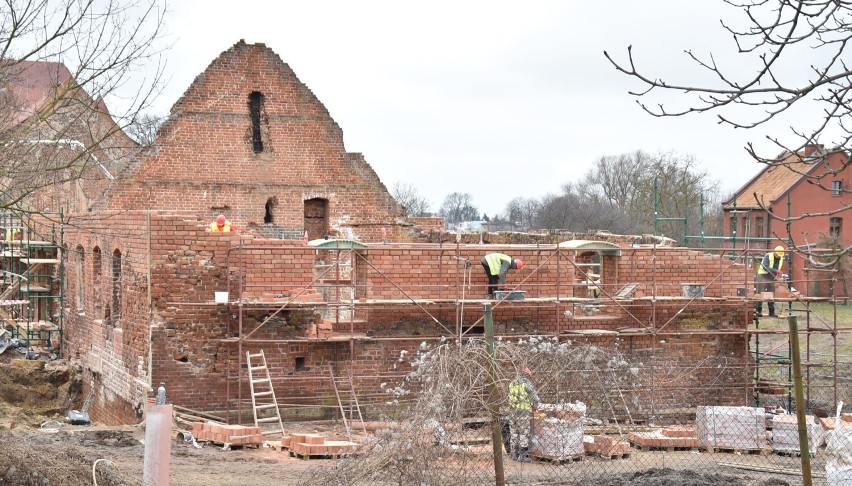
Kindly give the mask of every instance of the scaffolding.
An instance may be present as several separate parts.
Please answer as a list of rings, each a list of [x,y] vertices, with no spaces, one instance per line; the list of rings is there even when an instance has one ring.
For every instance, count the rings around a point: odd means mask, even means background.
[[[373,342],[436,342],[449,338],[460,340],[481,336],[484,318],[476,316],[485,302],[493,302],[495,311],[504,306],[514,314],[528,316],[527,324],[553,319],[553,325],[545,331],[520,322],[515,328],[497,325],[496,333],[507,338],[525,338],[533,335],[599,343],[628,339],[642,340],[648,364],[664,376],[669,362],[667,343],[699,337],[721,340],[739,338],[749,359],[741,363],[725,362],[728,367],[740,367],[749,380],[723,384],[724,392],[739,395],[743,404],[780,406],[782,400],[791,409],[792,391],[792,369],[787,328],[753,315],[756,300],[747,271],[735,297],[711,297],[691,293],[697,285],[701,290],[720,283],[728,269],[738,264],[751,268],[755,253],[747,248],[699,249],[702,253],[720,255],[718,272],[707,281],[666,283],[685,287],[683,296],[663,295],[658,289],[666,277],[654,254],[651,282],[636,283],[630,272],[619,274],[619,260],[627,250],[606,242],[568,242],[557,245],[525,245],[524,250],[527,268],[534,269],[513,287],[528,290],[535,296],[519,301],[489,301],[476,297],[486,292],[471,283],[471,273],[478,270],[478,262],[471,262],[472,245],[341,244],[332,240],[326,246],[303,249],[315,253],[314,277],[302,287],[275,296],[256,292],[246,281],[243,253],[253,249],[241,241],[230,249],[227,263],[232,297],[227,304],[231,318],[226,339],[239,371],[228,376],[229,413],[242,421],[243,408],[247,409],[245,365],[242,358],[247,346],[302,346],[305,356],[321,345],[330,374],[353,375],[355,390],[363,383],[389,382],[404,378],[405,372],[374,375],[352,372],[357,346]],[[829,404],[838,401],[837,339],[852,331],[838,326],[835,298],[788,295],[776,297],[775,301],[787,305],[787,312],[803,313],[804,359],[808,403]],[[371,263],[370,252],[405,251],[427,248],[441,255],[434,264],[441,275],[447,266],[454,266],[454,280],[424,288],[414,279],[400,279],[385,274]],[[264,334],[263,328],[290,311],[317,313],[335,332],[324,336],[315,329],[305,335],[278,336]],[[368,335],[370,317],[402,310],[416,315],[437,334]],[[330,412],[337,408],[329,381],[329,393],[315,396],[311,403],[301,396],[280,394],[282,408],[318,408]],[[661,378],[646,391],[685,397],[708,392],[691,384],[673,392],[672,384]],[[833,360],[817,359],[810,346],[815,339],[830,338]],[[364,392],[351,400],[350,410],[385,401],[384,395]],[[696,357],[688,373],[714,373],[719,364],[708,357]],[[649,403],[652,416],[688,414],[671,403]],[[289,389],[300,389],[308,379],[295,374],[277,377]],[[817,315],[811,307],[822,302],[835,307],[831,321]],[[734,320],[692,318],[702,325],[678,322],[690,315],[732,315]],[[557,278],[546,277],[538,270],[547,265],[555,265]],[[246,326],[246,318],[251,312],[266,316]],[[661,252],[667,249],[653,244],[643,246],[646,251]],[[382,298],[391,291],[400,298]],[[422,298],[425,291],[434,297]]]
[[[64,263],[62,257],[64,234],[64,218],[62,213],[40,213],[36,215],[7,210],[0,212],[0,310],[0,318],[6,335],[27,341],[27,357],[62,357],[61,348],[63,328],[63,317]]]

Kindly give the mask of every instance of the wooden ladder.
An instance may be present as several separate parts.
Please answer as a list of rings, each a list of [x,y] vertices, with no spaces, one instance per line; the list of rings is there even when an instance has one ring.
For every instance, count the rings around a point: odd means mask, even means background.
[[[260,427],[263,435],[280,434],[284,435],[284,428],[268,369],[264,351],[260,349],[259,353],[253,354],[246,351],[246,363],[248,371],[255,427]],[[260,358],[261,365],[256,366],[252,365],[252,358]],[[271,428],[263,429],[264,425],[277,424],[277,428]],[[267,413],[270,409],[274,411],[274,416]]]
[[[335,394],[341,413],[347,435],[350,441],[352,440],[352,433],[351,422],[356,416],[364,428],[364,422],[359,403],[356,395],[352,378],[351,370],[347,370],[346,376],[341,378],[335,377],[333,365],[329,363],[329,370]],[[341,392],[348,392],[349,404],[349,418],[347,418],[347,407],[345,407],[341,398]]]

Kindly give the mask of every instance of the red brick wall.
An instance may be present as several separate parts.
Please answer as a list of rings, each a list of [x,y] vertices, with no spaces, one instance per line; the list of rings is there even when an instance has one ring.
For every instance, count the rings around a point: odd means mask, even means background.
[[[96,215],[71,216],[65,228],[65,241],[68,248],[82,248],[84,256],[83,276],[78,275],[75,264],[66,265],[66,317],[64,323],[63,352],[68,357],[80,360],[95,386],[93,410],[99,421],[106,423],[127,423],[138,419],[146,390],[139,383],[147,381],[147,366],[149,349],[148,259],[147,227],[149,215],[145,213],[104,212]],[[112,295],[113,258],[117,249],[121,255],[121,287],[120,310],[116,312]],[[78,308],[76,301],[77,285],[83,285],[84,307]],[[101,252],[100,266],[95,268],[94,248]],[[100,271],[100,285],[94,284]],[[129,406],[115,407],[114,403],[123,403]]]
[[[483,305],[470,303],[460,308],[453,299],[483,294],[486,281],[479,259],[488,252],[501,251],[526,261],[525,269],[509,271],[509,283],[528,290],[528,301],[496,303],[493,312],[496,333],[506,336],[564,332],[572,330],[658,327],[662,332],[701,331],[693,335],[666,337],[669,346],[662,356],[673,366],[683,367],[700,356],[728,356],[742,360],[746,348],[744,334],[721,339],[712,332],[742,328],[748,320],[751,307],[723,301],[691,303],[682,298],[681,280],[707,284],[707,295],[730,296],[747,271],[718,258],[680,249],[623,248],[621,257],[605,257],[603,274],[612,292],[627,282],[637,282],[646,296],[653,295],[653,278],[657,278],[656,296],[671,298],[657,301],[652,308],[649,298],[602,306],[600,313],[587,316],[573,303],[536,302],[534,297],[572,296],[571,280],[580,277],[568,260],[572,253],[542,246],[452,245],[444,248],[428,245],[377,244],[357,251],[355,276],[366,298],[393,300],[357,307],[353,321],[345,314],[339,316],[320,305],[301,303],[277,313],[288,297],[264,304],[278,292],[294,295],[306,286],[330,285],[318,278],[319,271],[342,255],[344,263],[353,259],[350,250],[318,249],[293,241],[251,239],[238,233],[209,233],[203,216],[122,211],[91,220],[78,220],[68,235],[69,246],[81,245],[85,254],[85,309],[72,308],[66,323],[65,350],[81,359],[97,391],[93,418],[109,423],[136,421],[147,391],[138,383],[166,384],[170,401],[198,410],[237,410],[239,364],[247,351],[265,350],[279,399],[284,403],[334,405],[328,368],[331,364],[339,374],[352,363],[360,393],[380,400],[380,383],[394,383],[406,373],[408,360],[399,360],[402,350],[413,354],[421,343],[455,333],[459,317],[470,335],[482,335]],[[121,329],[100,317],[93,301],[109,294],[112,251],[117,248],[123,253]],[[307,327],[323,318],[331,318],[335,332],[360,332],[369,336],[353,343],[303,339]],[[653,344],[645,336],[624,335],[621,346],[641,357]],[[214,304],[213,292],[230,290],[232,302],[239,296],[241,282],[246,301],[241,314],[235,304]],[[100,290],[94,289],[92,247],[102,248],[102,280]],[[738,386],[718,391],[715,400],[730,400],[746,386],[740,376],[724,378]],[[239,348],[236,338],[241,327],[244,337],[269,318],[268,322]],[[77,283],[74,266],[70,264],[67,293],[73,298]],[[347,289],[351,286],[346,273],[334,277]],[[432,303],[405,303],[409,299],[435,299]],[[296,358],[303,359],[304,369],[296,370]],[[249,398],[245,381],[241,396]],[[312,289],[314,300],[323,295]]]
[[[172,109],[171,115],[159,131],[156,149],[136,162],[133,170],[115,184],[98,208],[192,210],[214,216],[221,212],[239,227],[265,227],[266,201],[277,200],[273,213],[277,236],[301,238],[304,233],[304,201],[315,198],[328,199],[328,222],[333,234],[347,236],[350,230],[364,240],[381,241],[372,229],[376,225],[394,226],[402,211],[362,155],[345,152],[342,132],[323,105],[274,52],[262,44],[251,45],[240,41],[217,58],[199,75]],[[252,122],[248,103],[251,92],[261,92],[264,100],[260,119],[264,150],[256,154],[252,147]]]

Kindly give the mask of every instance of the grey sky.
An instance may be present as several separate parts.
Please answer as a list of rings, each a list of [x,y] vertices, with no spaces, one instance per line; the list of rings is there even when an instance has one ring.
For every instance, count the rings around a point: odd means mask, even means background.
[[[762,140],[767,135],[788,137],[784,123],[748,131],[719,126],[712,115],[657,119],[642,112],[627,91],[639,85],[614,70],[602,55],[605,49],[624,60],[627,45],[633,44],[635,56],[650,74],[696,80],[700,75],[681,52],[688,48],[700,53],[733,53],[733,46],[718,20],[738,12],[719,1],[648,0],[596,1],[316,1],[175,1],[166,22],[175,46],[167,53],[169,85],[155,108],[163,115],[217,55],[241,39],[250,43],[263,42],[279,54],[320,99],[343,130],[347,151],[362,152],[389,189],[396,181],[413,184],[437,211],[448,192],[469,193],[479,210],[493,217],[515,196],[536,197],[558,192],[564,183],[578,180],[599,156],[637,150],[692,153],[727,192],[739,187],[761,169],[742,149],[749,140],[773,155],[779,150]]]

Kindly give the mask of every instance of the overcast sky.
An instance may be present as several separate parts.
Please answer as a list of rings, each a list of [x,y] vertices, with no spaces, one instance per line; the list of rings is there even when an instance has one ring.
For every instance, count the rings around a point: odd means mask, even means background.
[[[634,151],[674,151],[695,156],[726,192],[739,188],[761,168],[742,149],[750,140],[767,149],[765,155],[775,155],[779,150],[762,141],[767,134],[787,138],[789,121],[748,131],[717,125],[712,115],[657,119],[641,111],[627,91],[640,86],[615,70],[603,56],[604,49],[624,60],[627,46],[633,44],[635,57],[648,73],[673,80],[698,77],[682,50],[727,55],[732,67],[737,67],[731,37],[721,29],[719,18],[737,18],[739,13],[719,0],[518,1],[330,1],[175,0],[166,21],[173,46],[167,53],[168,86],[155,107],[163,115],[216,56],[243,38],[250,43],[263,42],[276,52],[320,99],[343,131],[347,152],[362,152],[389,190],[397,182],[413,184],[437,212],[445,196],[452,192],[469,193],[475,206],[490,216],[502,211],[513,197],[537,197],[560,192],[562,184],[580,179],[598,157]]]

